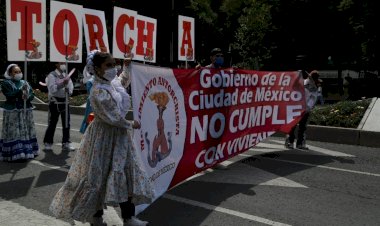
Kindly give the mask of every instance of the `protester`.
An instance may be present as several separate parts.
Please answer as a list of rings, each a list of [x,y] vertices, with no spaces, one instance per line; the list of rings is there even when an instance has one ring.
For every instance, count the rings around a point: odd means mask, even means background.
[[[73,92],[74,87],[71,78],[67,78],[67,69],[65,63],[61,62],[55,64],[56,68],[54,71],[50,72],[46,79],[46,84],[48,89],[49,107],[48,126],[43,141],[45,146],[45,150],[52,150],[52,146],[54,142],[54,136],[59,116],[61,116],[62,128],[63,135],[62,140],[62,150],[66,150],[71,151],[75,150],[70,141],[70,110],[69,106],[66,110],[66,105],[69,100],[65,95],[71,96]],[[66,117],[68,121],[66,124]]]
[[[119,204],[124,225],[147,225],[147,221],[142,221],[135,217],[135,204],[148,204],[152,202],[154,195],[153,186],[139,161],[140,155],[133,145],[132,138],[132,129],[140,129],[140,124],[137,120],[129,121],[125,119],[131,103],[129,96],[122,85],[121,79],[129,79],[128,74],[115,79],[116,73],[113,57],[108,53],[93,51],[87,59],[87,70],[95,75],[93,87],[90,96],[90,101],[95,117],[85,132],[78,151],[75,156],[64,185],[55,196],[51,204],[50,209],[56,217],[69,218],[84,222],[90,222],[94,225],[102,225],[103,208],[106,204],[111,205]],[[127,80],[123,84],[130,84]]]
[[[318,93],[318,89],[316,84],[318,83],[319,75],[318,71],[314,70],[309,74],[306,72],[301,72],[304,79],[305,94],[306,104],[306,111],[302,118],[298,124],[298,132],[297,137],[296,148],[299,149],[308,150],[308,147],[306,145],[306,134],[305,134],[309,117],[310,116],[310,112],[314,107],[316,103]],[[289,149],[294,149],[295,131],[297,126],[294,126],[290,132],[286,137],[285,143],[285,147]]]
[[[218,69],[222,69],[224,65],[224,55],[222,50],[220,49],[222,48],[215,48],[210,51],[210,64],[205,67],[207,68]],[[215,165],[215,169],[221,169],[223,170],[228,168],[224,165],[220,163],[218,163]]]
[[[210,55],[210,59],[211,63],[210,64],[205,67],[207,68],[214,68],[219,69],[223,67],[224,65],[224,56],[223,51],[219,48],[215,48],[211,50]]]
[[[32,101],[34,97],[33,90],[27,81],[23,80],[23,75],[19,66],[15,64],[9,64],[4,75],[5,79],[1,84],[1,89],[7,100],[2,104],[3,112],[2,132],[0,139],[0,161],[6,161],[10,162],[19,161],[23,161],[34,158],[39,154],[39,150],[34,123],[31,100]],[[26,100],[26,106],[23,105]]]
[[[86,101],[86,105],[84,117],[81,126],[80,131],[83,135],[88,126],[90,122],[90,120],[89,115],[93,112],[91,107],[90,100],[89,95],[88,97]],[[88,72],[87,71],[86,67],[83,72],[83,77],[84,75],[83,82],[85,84],[88,96],[89,94],[90,95],[91,90],[93,85],[94,75],[93,75]]]
[[[316,104],[324,105],[324,99],[322,89],[323,81],[322,79],[318,79],[316,83],[317,89],[317,99]]]

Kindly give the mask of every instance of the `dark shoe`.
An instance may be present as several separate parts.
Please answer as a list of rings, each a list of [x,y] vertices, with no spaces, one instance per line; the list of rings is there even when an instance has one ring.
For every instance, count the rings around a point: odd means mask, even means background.
[[[286,141],[284,146],[286,147],[284,148],[290,149],[294,149],[294,143],[290,143],[289,141]]]
[[[44,150],[51,151],[52,151],[52,148],[53,144],[49,143],[44,143]]]
[[[309,150],[309,148],[304,145],[297,145],[296,148],[302,150]]]
[[[123,226],[146,226],[150,223],[146,221],[143,221],[133,216],[129,219],[124,220]]]
[[[94,217],[93,216],[92,221],[90,224],[92,226],[107,226],[107,224],[103,222],[103,218],[101,217]]]
[[[62,150],[71,151],[75,151],[75,146],[74,148],[70,142],[66,142],[68,143],[63,143],[62,146]]]

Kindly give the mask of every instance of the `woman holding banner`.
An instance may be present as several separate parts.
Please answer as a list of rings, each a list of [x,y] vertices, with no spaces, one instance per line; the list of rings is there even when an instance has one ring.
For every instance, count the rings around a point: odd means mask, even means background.
[[[3,109],[3,125],[0,140],[0,160],[9,162],[22,161],[35,158],[39,152],[38,142],[37,142],[31,102],[34,98],[34,94],[32,88],[26,81],[22,79],[23,75],[19,66],[15,64],[10,64],[7,69],[4,75],[5,79],[1,85],[1,89],[6,98],[5,103],[1,106]],[[26,100],[26,108],[23,106]]]
[[[124,88],[120,89],[123,84],[119,81],[116,88],[114,80],[117,72],[114,66],[114,59],[110,54],[98,51],[92,51],[87,59],[87,70],[95,75],[93,87],[90,96],[90,101],[95,117],[86,130],[67,177],[65,183],[55,196],[51,204],[50,209],[56,217],[71,218],[84,222],[90,222],[94,225],[102,225],[103,208],[106,204],[111,205],[119,204],[124,225],[146,225],[149,223],[135,218],[135,204],[148,204],[153,201],[154,193],[153,187],[148,178],[146,173],[139,164],[139,153],[135,150],[132,140],[132,129],[139,129],[141,124],[137,121],[129,121],[125,119],[130,106],[130,98]]]

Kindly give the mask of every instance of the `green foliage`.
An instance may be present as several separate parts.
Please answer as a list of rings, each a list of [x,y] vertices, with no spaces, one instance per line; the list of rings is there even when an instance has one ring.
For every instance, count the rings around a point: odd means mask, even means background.
[[[364,99],[366,100],[352,101],[342,101],[335,104],[329,105],[318,106],[312,110],[310,117],[310,125],[315,125],[328,126],[350,128],[357,128],[367,109],[372,99]]]
[[[42,101],[46,103],[48,102],[48,94],[44,92],[42,92],[42,91],[38,89],[34,89],[33,91],[35,95],[35,97],[36,97]]]
[[[205,23],[211,25],[214,23],[217,18],[217,13],[215,13],[211,7],[211,0],[190,0],[190,8],[197,12],[197,15],[200,20]]]
[[[81,95],[71,96],[69,101],[71,106],[80,106],[86,103],[88,95],[89,94],[79,94]],[[38,89],[35,89],[34,92],[36,97],[46,103],[48,102],[48,97],[47,93],[43,92]]]
[[[252,1],[242,9],[241,15],[238,20],[239,21],[239,25],[236,31],[235,37],[235,41],[233,44],[234,49],[237,50],[240,56],[241,62],[237,64],[237,66],[248,69],[259,69],[263,66],[262,62],[267,59],[271,57],[270,51],[270,47],[265,45],[264,41],[267,33],[271,30],[271,6],[262,2],[258,1]]]

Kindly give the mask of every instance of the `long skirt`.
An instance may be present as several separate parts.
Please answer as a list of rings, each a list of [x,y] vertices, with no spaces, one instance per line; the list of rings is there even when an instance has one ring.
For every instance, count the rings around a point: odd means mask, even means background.
[[[136,205],[143,204],[150,204],[153,200],[154,194],[153,187],[149,180],[146,173],[140,165],[138,160],[139,156],[132,143],[131,130],[121,128],[117,128],[106,123],[95,117],[94,121],[90,123],[82,139],[79,150],[77,151],[64,184],[59,190],[53,199],[49,209],[56,217],[61,218],[72,219],[84,222],[90,222],[92,217],[96,211],[105,208],[106,204],[115,206],[119,203],[127,201],[130,196]]]
[[[27,109],[26,111],[23,109],[17,109],[13,110],[3,110],[3,123],[0,140],[0,161],[6,161],[11,162],[16,160],[31,159],[35,158],[39,153],[39,149],[37,141],[32,109]]]

